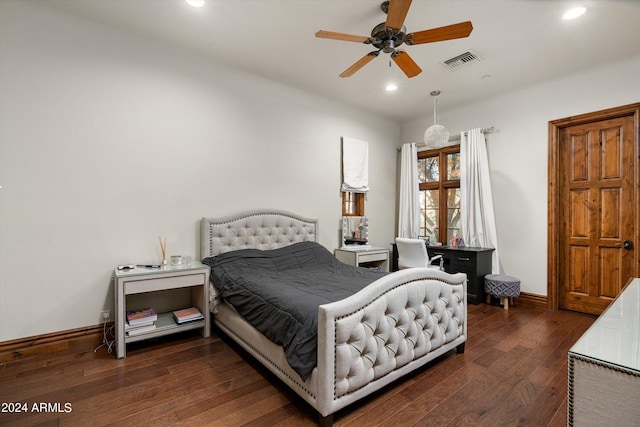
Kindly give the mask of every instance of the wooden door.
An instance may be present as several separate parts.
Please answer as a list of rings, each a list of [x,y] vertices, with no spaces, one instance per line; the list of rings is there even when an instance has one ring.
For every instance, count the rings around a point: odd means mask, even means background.
[[[557,302],[559,308],[599,315],[618,294],[630,278],[638,275],[638,190],[637,109],[635,113],[564,126],[557,129],[557,168],[558,188],[557,211],[559,215],[557,227]]]

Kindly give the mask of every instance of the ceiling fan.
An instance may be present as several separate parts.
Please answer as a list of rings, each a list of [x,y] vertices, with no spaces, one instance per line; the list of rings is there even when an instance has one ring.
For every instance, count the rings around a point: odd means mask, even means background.
[[[374,27],[370,37],[320,30],[314,35],[319,38],[356,42],[373,45],[377,50],[368,53],[339,75],[342,77],[350,77],[380,54],[380,51],[391,54],[391,58],[410,79],[422,72],[420,68],[406,51],[396,49],[403,44],[412,45],[436,42],[468,37],[473,29],[472,23],[469,21],[407,34],[406,28],[403,24],[412,1],[408,0],[391,0],[382,2],[381,8],[387,15],[386,21]]]

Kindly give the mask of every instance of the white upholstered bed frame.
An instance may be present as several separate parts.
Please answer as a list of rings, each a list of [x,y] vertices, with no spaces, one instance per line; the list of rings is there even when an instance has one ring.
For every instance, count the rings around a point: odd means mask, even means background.
[[[217,307],[214,320],[216,326],[246,350],[318,411],[320,415],[320,424],[331,425],[334,413],[434,359],[455,348],[462,354],[467,333],[466,292],[466,275],[460,273],[453,275],[434,269],[420,268],[399,271],[382,277],[351,297],[318,307],[318,343],[317,366],[304,383],[289,365],[281,347],[268,340],[239,315],[230,305],[222,303]],[[255,210],[219,218],[202,218],[201,258],[205,258],[229,251],[248,248],[273,249],[302,241],[318,241],[318,221],[280,210]]]

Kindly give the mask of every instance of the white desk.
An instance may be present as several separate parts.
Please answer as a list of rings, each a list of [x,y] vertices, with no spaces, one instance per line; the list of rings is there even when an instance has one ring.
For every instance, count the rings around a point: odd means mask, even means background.
[[[378,269],[383,272],[389,272],[389,250],[384,248],[376,247],[355,245],[350,247],[343,247],[335,250],[334,255],[337,259],[346,264],[354,266]]]
[[[569,351],[568,404],[568,426],[640,426],[640,279],[636,278],[629,282],[620,294]]]

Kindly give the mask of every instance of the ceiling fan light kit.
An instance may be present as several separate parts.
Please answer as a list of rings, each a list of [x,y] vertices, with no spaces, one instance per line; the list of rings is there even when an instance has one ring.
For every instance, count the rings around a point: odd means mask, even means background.
[[[448,145],[449,137],[449,133],[444,126],[437,124],[437,97],[440,93],[439,89],[431,92],[431,95],[434,99],[434,125],[430,126],[425,132],[424,137],[424,141],[427,147],[434,149],[438,149]]]
[[[429,43],[468,37],[473,29],[472,23],[468,21],[437,28],[407,34],[406,28],[403,24],[411,4],[411,0],[392,0],[381,3],[381,10],[387,14],[386,21],[375,26],[371,32],[371,37],[321,30],[315,33],[315,37],[320,38],[362,43],[371,45],[377,49],[367,54],[342,73],[339,77],[349,77],[359,70],[374,58],[378,56],[381,51],[390,54],[392,59],[409,79],[421,73],[421,69],[406,51],[396,49],[403,44],[410,45]]]

